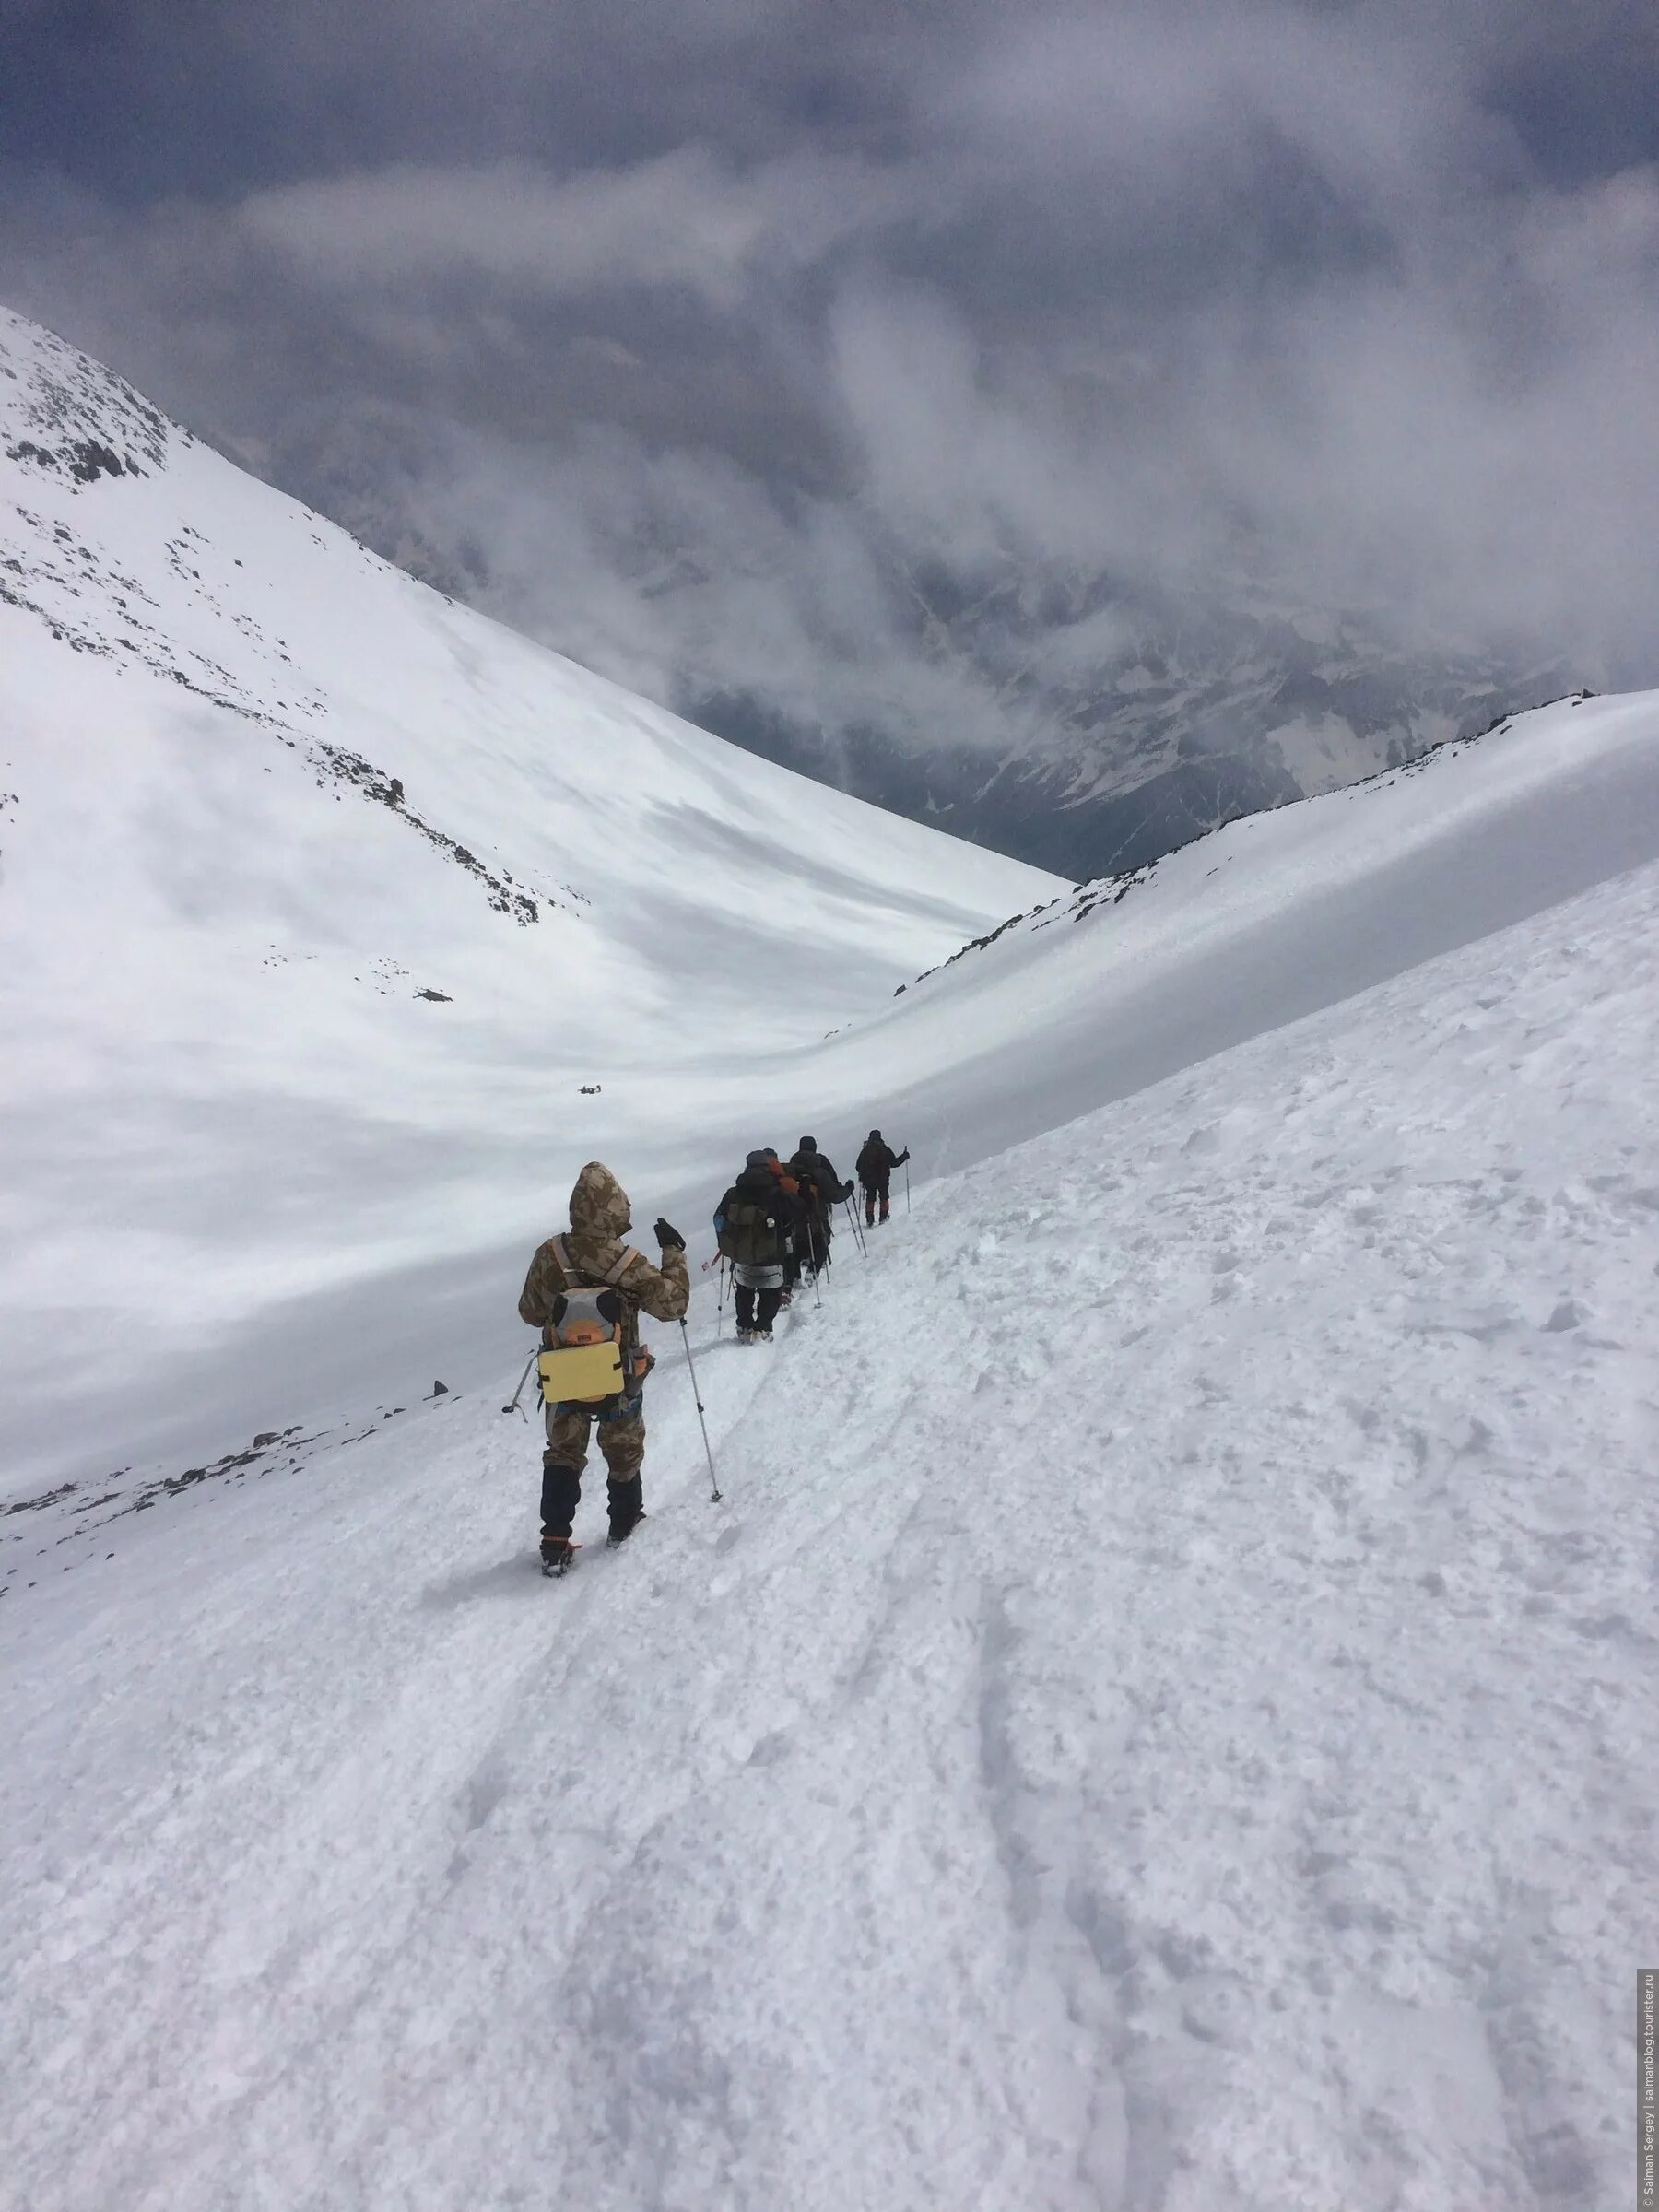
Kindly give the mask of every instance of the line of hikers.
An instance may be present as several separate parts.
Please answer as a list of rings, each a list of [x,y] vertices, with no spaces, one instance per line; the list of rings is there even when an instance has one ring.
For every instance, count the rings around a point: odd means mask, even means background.
[[[537,1366],[545,1411],[540,1551],[544,1572],[561,1575],[576,1551],[571,1531],[594,1430],[607,1468],[608,1545],[620,1546],[642,1519],[643,1388],[654,1357],[640,1344],[639,1315],[683,1324],[690,1292],[683,1236],[661,1217],[653,1226],[660,1256],[656,1266],[623,1240],[632,1224],[629,1197],[607,1167],[594,1160],[582,1168],[571,1195],[569,1230],[547,1239],[533,1257],[519,1302],[520,1318],[542,1333]],[[771,1148],[754,1150],[713,1216],[720,1253],[733,1271],[739,1342],[771,1341],[774,1322],[803,1279],[814,1279],[830,1263],[833,1206],[850,1202],[853,1191],[808,1136],[785,1166]],[[873,1129],[854,1163],[867,1225],[889,1219],[889,1178],[911,1156],[895,1153]]]
[[[771,1342],[778,1312],[789,1306],[802,1280],[814,1280],[830,1263],[836,1207],[851,1201],[854,1185],[844,1182],[811,1136],[804,1136],[786,1165],[771,1147],[749,1152],[744,1170],[720,1201],[713,1218],[720,1255],[732,1269],[738,1343]],[[873,1129],[854,1163],[868,1227],[889,1218],[890,1176],[911,1155],[894,1153]]]

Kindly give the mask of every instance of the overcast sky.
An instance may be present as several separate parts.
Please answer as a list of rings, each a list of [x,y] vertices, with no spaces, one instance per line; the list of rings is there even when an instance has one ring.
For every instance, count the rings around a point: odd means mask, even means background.
[[[683,675],[755,685],[797,712],[900,709],[917,727],[990,728],[995,707],[924,664],[891,588],[906,566],[1201,578],[1240,561],[1308,596],[1382,606],[1415,631],[1514,633],[1606,680],[1659,679],[1659,4],[1632,0],[0,0],[0,295],[112,361],[191,425],[385,538],[418,531],[445,560],[473,559],[490,604],[574,653],[664,696]]]

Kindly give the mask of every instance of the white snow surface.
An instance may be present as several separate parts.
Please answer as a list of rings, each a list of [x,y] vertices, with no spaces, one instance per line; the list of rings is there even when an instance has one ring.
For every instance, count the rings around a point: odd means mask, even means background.
[[[1650,866],[929,1187],[765,1347],[740,1349],[702,1300],[691,1334],[725,1500],[710,1503],[690,1389],[671,1338],[651,1389],[650,1517],[629,1547],[546,1584],[531,1559],[536,1440],[488,1394],[437,1402],[288,1471],[275,1457],[96,1527],[52,1507],[29,1519],[30,1583],[9,1597],[1,2105],[14,2199],[35,2212],[322,2212],[579,2204],[594,2212],[1151,2209],[1166,2212],[1594,2212],[1629,2191],[1632,1966],[1656,1955],[1659,1319],[1659,867]]]
[[[454,2212],[569,2203],[591,2212],[1596,2212],[1628,2194],[1633,1966],[1659,1956],[1651,1865],[1658,1817],[1659,696],[1565,701],[1385,779],[1235,825],[1131,878],[1070,890],[756,763],[438,599],[193,443],[81,356],[8,322],[0,402],[17,496],[0,512],[0,988],[6,995],[3,1416],[15,1495],[0,1529],[0,1696],[9,1726],[0,1843],[0,2171],[28,2212]],[[523,1265],[594,1154],[692,1234],[691,1330],[655,1330],[644,1527],[548,1585],[533,1561],[539,1437],[500,1411],[528,1347],[513,1310]],[[715,1311],[706,1216],[748,1145],[815,1132],[843,1171],[871,1122],[913,1149],[914,1199],[763,1347],[738,1348]],[[686,1347],[693,1350],[725,1497],[711,1502]],[[994,940],[887,994],[1020,906]],[[579,1537],[604,1526],[592,1470]]]
[[[865,1108],[794,1077],[806,1046],[1013,910],[1060,887],[1041,872],[884,813],[729,747],[420,585],[171,425],[109,371],[33,325],[0,312],[0,1018],[6,1129],[0,1181],[0,1488],[243,1442],[251,1433],[488,1371],[531,1229],[552,1230],[577,1168],[596,1151],[656,1206],[702,1214],[747,1145],[758,1081],[776,1109]]]
[[[297,1423],[314,1428],[494,1374],[528,1241],[557,1225],[575,1170],[596,1153],[709,1255],[709,1207],[750,1145],[816,1134],[842,1171],[872,1123],[912,1143],[918,1176],[965,1165],[1659,855],[1659,714],[1654,699],[1566,701],[1370,784],[1239,823],[1073,908],[1054,878],[851,800],[724,745],[419,585],[173,427],[116,377],[31,324],[0,321],[0,1027],[6,1041],[0,1203],[0,1495],[135,1468],[175,1472]],[[1036,900],[1030,924],[895,1000],[893,989]]]

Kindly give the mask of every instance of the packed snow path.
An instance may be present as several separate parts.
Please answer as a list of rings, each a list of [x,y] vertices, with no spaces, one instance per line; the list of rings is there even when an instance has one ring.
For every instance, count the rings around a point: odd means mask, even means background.
[[[941,1183],[859,1264],[844,1240],[829,1294],[768,1351],[693,1330],[728,1502],[712,1507],[675,1336],[651,1388],[650,1519],[632,1547],[546,1585],[532,1562],[535,1436],[487,1401],[440,1402],[291,1477],[188,1495],[63,1546],[42,1515],[39,1578],[6,1602],[8,1757],[0,2019],[10,2192],[32,2212],[442,2212],[569,2203],[590,2212],[1594,2212],[1628,2192],[1631,1968],[1659,1953],[1655,1563],[1659,1311],[1659,870],[1646,870]],[[579,1535],[603,1528],[593,1475]]]

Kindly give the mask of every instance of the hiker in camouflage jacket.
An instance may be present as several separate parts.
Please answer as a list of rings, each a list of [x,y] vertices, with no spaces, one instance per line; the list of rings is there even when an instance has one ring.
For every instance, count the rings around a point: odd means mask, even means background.
[[[662,1255],[657,1266],[622,1241],[632,1223],[629,1199],[610,1170],[595,1160],[583,1167],[571,1194],[569,1232],[543,1243],[533,1257],[518,1305],[522,1320],[545,1331],[554,1317],[554,1301],[564,1290],[609,1284],[620,1293],[624,1315],[624,1392],[601,1405],[547,1405],[542,1492],[542,1554],[545,1562],[567,1559],[593,1423],[606,1466],[611,1537],[620,1542],[643,1515],[641,1473],[646,1434],[642,1413],[642,1386],[652,1360],[640,1347],[638,1320],[641,1312],[661,1321],[678,1321],[688,1311],[689,1286],[683,1240],[662,1219],[654,1227]],[[561,1243],[569,1269],[559,1259]]]

